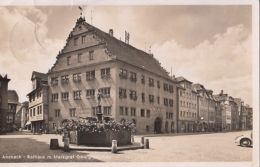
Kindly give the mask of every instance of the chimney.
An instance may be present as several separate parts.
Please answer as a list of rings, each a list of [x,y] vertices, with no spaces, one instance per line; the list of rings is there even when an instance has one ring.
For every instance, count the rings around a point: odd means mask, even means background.
[[[222,89],[220,94],[222,95],[223,94],[223,90]]]
[[[109,29],[109,35],[112,36],[113,36],[113,29]]]

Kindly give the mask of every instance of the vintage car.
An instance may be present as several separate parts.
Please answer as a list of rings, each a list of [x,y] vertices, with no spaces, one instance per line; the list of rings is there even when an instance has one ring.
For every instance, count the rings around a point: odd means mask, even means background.
[[[251,147],[253,144],[253,140],[252,131],[251,134],[245,135],[241,135],[235,138],[235,143],[243,147]]]

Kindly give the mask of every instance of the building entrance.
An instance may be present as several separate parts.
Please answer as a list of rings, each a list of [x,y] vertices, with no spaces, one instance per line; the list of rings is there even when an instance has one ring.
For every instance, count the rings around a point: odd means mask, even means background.
[[[158,117],[155,119],[154,126],[154,133],[161,133],[162,123],[162,119]]]

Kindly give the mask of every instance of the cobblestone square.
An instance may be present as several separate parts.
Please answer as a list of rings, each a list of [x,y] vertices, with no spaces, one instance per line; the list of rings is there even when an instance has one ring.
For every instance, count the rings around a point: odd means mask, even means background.
[[[111,152],[85,151],[71,151],[68,153],[61,150],[49,150],[49,142],[51,138],[59,138],[59,143],[62,147],[62,136],[58,135],[42,134],[44,135],[8,135],[0,136],[0,161],[3,162],[202,162],[200,161],[209,162],[227,162],[250,161],[252,160],[252,152],[253,148],[237,146],[234,142],[235,137],[244,134],[250,133],[250,131],[244,131],[240,132],[217,133],[205,134],[181,135],[166,135],[162,136],[156,135],[152,135],[149,137],[144,137],[149,139],[150,143],[150,149],[145,149],[121,151],[116,154],[112,154]],[[135,141],[139,141],[141,140],[140,136],[135,136]]]

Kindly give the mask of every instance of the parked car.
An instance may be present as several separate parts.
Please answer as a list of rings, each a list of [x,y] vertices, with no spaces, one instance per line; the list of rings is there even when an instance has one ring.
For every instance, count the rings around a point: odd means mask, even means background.
[[[252,131],[251,134],[243,135],[239,136],[235,138],[235,143],[243,147],[251,147],[253,144],[253,140]]]

